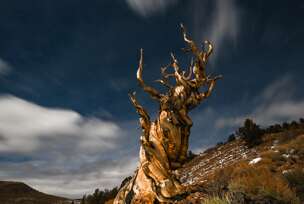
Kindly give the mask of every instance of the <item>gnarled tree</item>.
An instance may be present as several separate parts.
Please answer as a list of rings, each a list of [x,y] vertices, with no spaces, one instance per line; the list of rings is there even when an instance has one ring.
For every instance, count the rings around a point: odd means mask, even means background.
[[[137,72],[137,79],[143,90],[159,103],[159,112],[155,121],[151,122],[150,118],[147,112],[138,102],[135,97],[135,93],[130,94],[130,99],[140,117],[139,121],[142,129],[142,134],[140,138],[141,145],[139,157],[140,157],[140,163],[132,179],[122,187],[115,199],[114,204],[135,203],[153,203],[157,201],[161,203],[169,203],[181,195],[189,191],[187,188],[180,183],[174,174],[174,170],[181,166],[185,161],[187,157],[189,137],[192,121],[188,114],[190,110],[194,108],[210,95],[214,87],[216,82],[221,76],[212,77],[206,74],[206,66],[208,58],[212,52],[213,48],[209,41],[205,41],[201,49],[188,37],[185,28],[181,25],[184,40],[188,46],[183,51],[191,53],[193,56],[187,75],[181,68],[175,56],[171,53],[171,63],[167,66],[161,69],[162,79],[156,80],[169,89],[166,93],[161,93],[145,83],[142,77],[143,67],[143,51],[141,48],[140,55],[139,66]],[[173,68],[173,73],[167,73],[167,68]],[[170,78],[174,78],[175,84],[170,84]],[[205,91],[200,91],[201,87],[205,87]]]

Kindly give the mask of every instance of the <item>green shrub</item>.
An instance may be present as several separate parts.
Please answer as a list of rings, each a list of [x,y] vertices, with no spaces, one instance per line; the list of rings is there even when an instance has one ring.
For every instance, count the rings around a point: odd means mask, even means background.
[[[248,145],[253,146],[260,144],[262,140],[261,139],[262,134],[263,136],[264,131],[256,124],[251,119],[247,119],[244,121],[244,125],[238,129],[237,134],[241,136],[241,138],[242,138],[246,141]]]
[[[87,195],[83,196],[82,201],[81,199],[81,204],[103,204],[107,201],[112,199],[115,198],[115,197],[118,192],[118,190],[116,186],[115,188],[114,188],[110,190],[106,189],[102,191],[101,191],[98,189],[95,190],[93,194],[89,195]]]
[[[231,136],[230,134],[227,140],[227,142],[231,142],[235,140],[236,139],[235,134],[231,134]]]

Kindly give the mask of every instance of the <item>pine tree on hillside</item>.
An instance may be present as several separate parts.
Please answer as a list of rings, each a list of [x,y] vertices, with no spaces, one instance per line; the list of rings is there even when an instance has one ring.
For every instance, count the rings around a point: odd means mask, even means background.
[[[261,143],[261,136],[263,135],[264,131],[255,123],[250,119],[246,119],[243,126],[238,129],[237,134],[246,141],[248,145],[252,146],[257,145]]]

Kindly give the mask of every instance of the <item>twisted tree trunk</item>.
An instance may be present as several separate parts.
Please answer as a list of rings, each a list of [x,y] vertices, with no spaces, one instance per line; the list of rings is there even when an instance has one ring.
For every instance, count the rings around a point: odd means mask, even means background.
[[[188,38],[183,25],[181,25],[184,40],[189,47],[185,50],[193,55],[194,59],[191,63],[187,77],[184,71],[181,71],[179,64],[174,55],[171,53],[172,62],[167,67],[161,68],[162,78],[158,81],[169,89],[166,93],[160,93],[153,88],[145,84],[142,78],[143,64],[143,49],[140,53],[140,59],[137,74],[137,79],[143,90],[159,103],[160,109],[156,120],[152,123],[148,114],[144,108],[138,103],[135,97],[135,93],[130,94],[130,99],[140,117],[139,121],[142,129],[142,134],[140,140],[141,144],[139,156],[140,162],[135,174],[131,180],[122,187],[115,199],[114,204],[137,203],[153,203],[157,201],[161,203],[169,203],[178,197],[186,193],[188,189],[180,184],[173,171],[182,165],[185,161],[187,157],[189,137],[192,121],[188,114],[190,110],[199,105],[201,101],[209,97],[219,76],[213,78],[206,75],[205,68],[208,58],[212,52],[212,44],[206,40],[203,44],[207,46],[207,50],[200,50],[191,39]],[[165,72],[169,66],[173,68],[174,72],[169,74]],[[168,79],[171,77],[175,79],[175,84],[171,85]],[[207,87],[207,91],[203,92],[198,91],[202,87]]]

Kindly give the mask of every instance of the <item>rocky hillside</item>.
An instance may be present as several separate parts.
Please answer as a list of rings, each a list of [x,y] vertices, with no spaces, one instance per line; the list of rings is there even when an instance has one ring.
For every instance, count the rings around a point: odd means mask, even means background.
[[[51,195],[45,194],[36,190],[25,184],[20,182],[0,181],[0,203],[3,204],[68,204],[73,202],[65,198],[53,196]]]
[[[273,133],[263,133],[258,144],[253,146],[249,144],[245,139],[240,137],[227,143],[218,145],[200,154],[186,164],[180,169],[175,172],[177,176],[183,184],[197,192],[191,193],[176,203],[276,203],[304,203],[304,127],[299,125],[295,128],[287,129]]]

